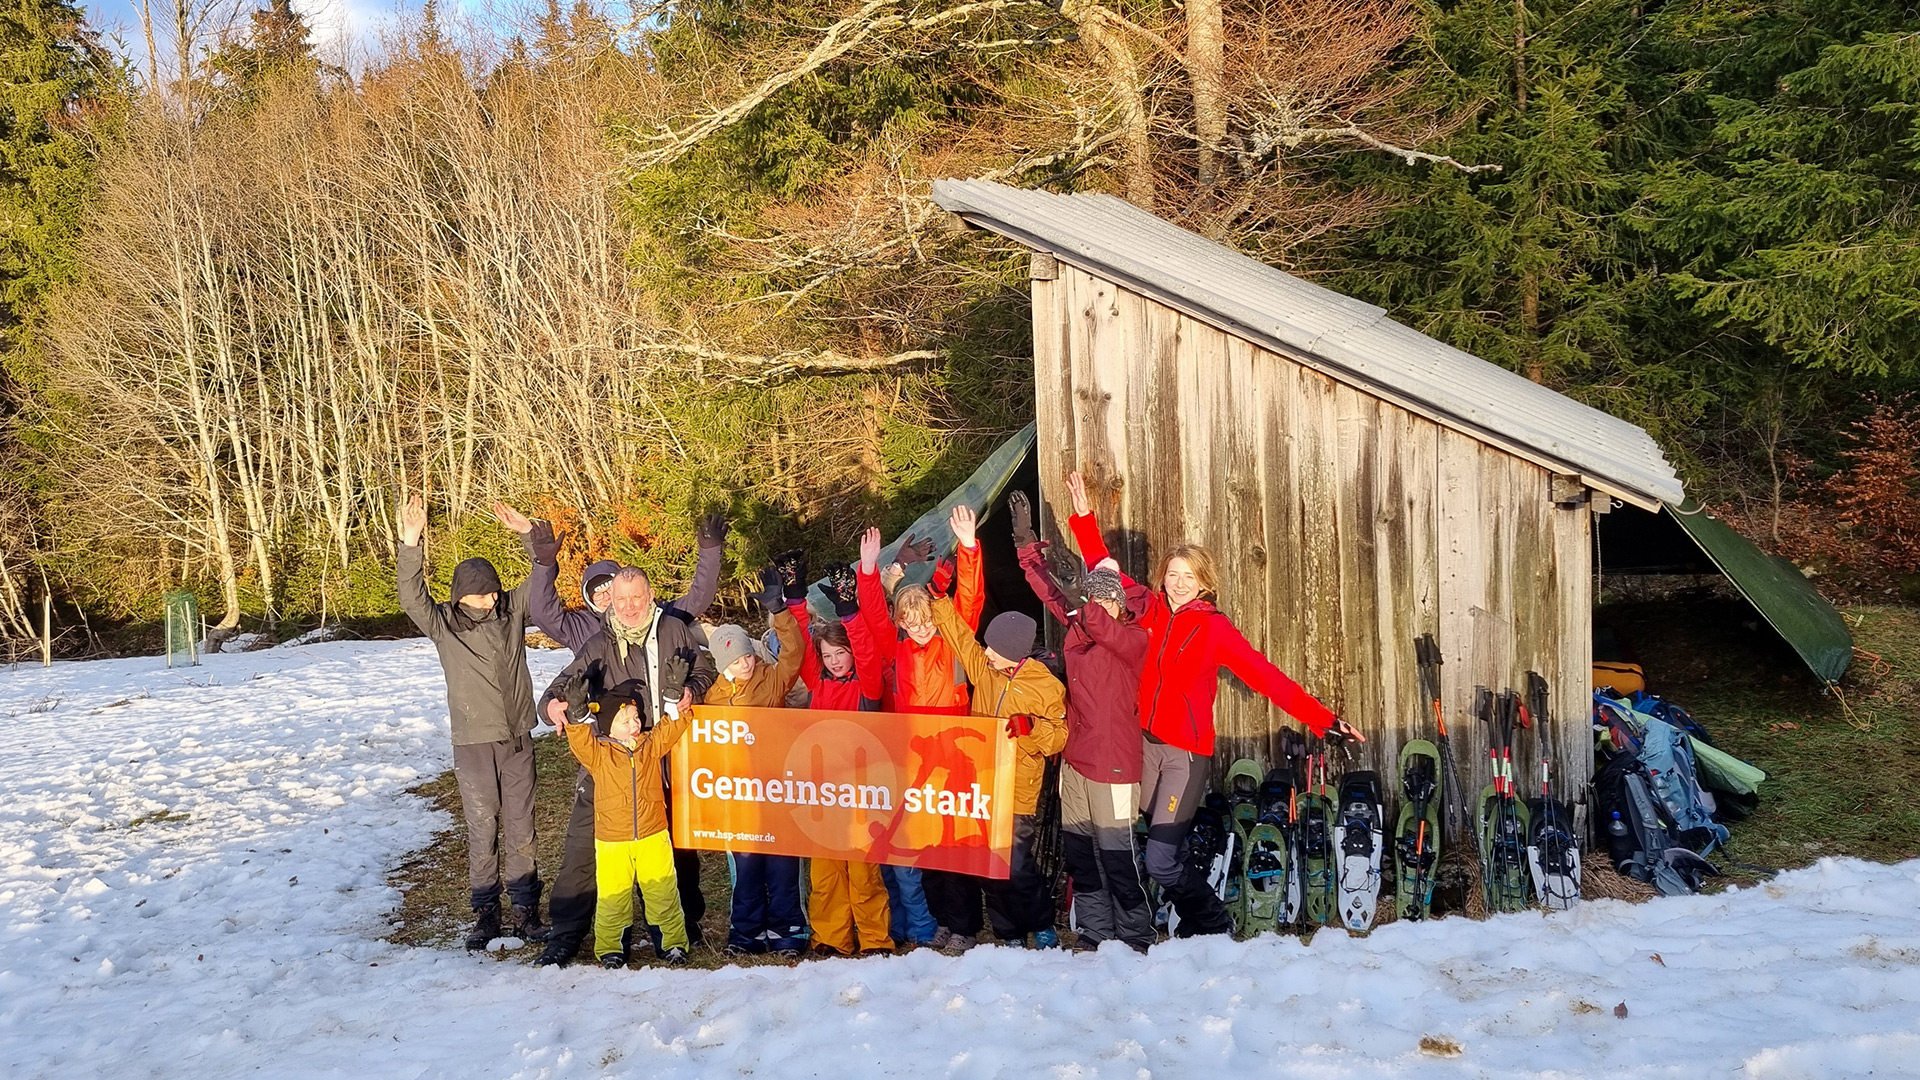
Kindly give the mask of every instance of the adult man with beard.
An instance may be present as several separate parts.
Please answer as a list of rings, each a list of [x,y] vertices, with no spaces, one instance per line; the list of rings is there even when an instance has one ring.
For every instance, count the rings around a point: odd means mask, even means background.
[[[618,615],[612,600],[615,580],[623,569],[611,559],[590,564],[582,575],[582,598],[588,608],[568,610],[557,593],[559,543],[549,522],[532,520],[502,502],[492,509],[503,526],[521,535],[533,562],[528,588],[529,611],[536,626],[575,653],[577,666],[584,650],[616,623],[658,632],[654,663],[641,678],[652,688],[658,676],[658,661],[690,644],[700,661],[688,682],[696,699],[705,693],[715,674],[710,660],[699,649],[693,621],[707,609],[717,592],[727,524],[719,514],[708,515],[696,527],[699,546],[694,578],[685,596],[665,604],[657,603],[645,574],[635,568],[624,590],[627,615]],[[577,769],[574,798],[561,865],[549,897],[550,934],[537,966],[564,965],[572,959],[592,927],[596,895],[592,777],[583,769]],[[697,851],[675,849],[674,857],[679,894],[692,944],[701,943],[700,921],[705,913]],[[603,675],[594,692],[605,692],[629,676]],[[660,703],[654,702],[653,717],[658,718]],[[624,656],[618,670],[629,667]]]

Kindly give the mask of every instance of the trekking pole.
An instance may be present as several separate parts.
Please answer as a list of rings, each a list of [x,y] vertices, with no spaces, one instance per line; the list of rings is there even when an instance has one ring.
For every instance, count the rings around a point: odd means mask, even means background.
[[[1485,847],[1478,851],[1482,862],[1485,899],[1489,912],[1498,912],[1496,884],[1499,871],[1499,843],[1498,826],[1502,805],[1501,794],[1502,788],[1499,761],[1499,736],[1494,695],[1486,686],[1475,686],[1472,715],[1486,727],[1489,749],[1491,784],[1494,804],[1490,813],[1483,794],[1475,808],[1476,832],[1485,830]]]
[[[1484,893],[1484,884],[1478,831],[1468,810],[1470,796],[1461,782],[1452,750],[1442,702],[1441,668],[1444,660],[1440,649],[1432,634],[1422,634],[1415,639],[1416,654],[1423,691],[1431,706],[1437,728],[1437,742],[1441,757],[1443,818],[1440,840],[1443,859],[1460,868],[1466,880],[1463,892],[1463,906],[1469,917],[1484,918]],[[1464,846],[1458,841],[1464,827],[1469,840]]]

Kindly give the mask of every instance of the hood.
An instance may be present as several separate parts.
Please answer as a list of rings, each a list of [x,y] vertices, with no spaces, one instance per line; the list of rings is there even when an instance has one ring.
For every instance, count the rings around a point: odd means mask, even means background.
[[[500,579],[496,570],[488,560],[476,557],[465,560],[458,564],[453,572],[450,585],[451,599],[457,602],[463,596],[478,594],[498,593],[503,591]]]
[[[609,559],[601,559],[587,566],[582,574],[581,585],[582,600],[590,610],[600,611],[592,605],[591,594],[593,587],[600,579],[613,577],[622,567],[617,561]]]

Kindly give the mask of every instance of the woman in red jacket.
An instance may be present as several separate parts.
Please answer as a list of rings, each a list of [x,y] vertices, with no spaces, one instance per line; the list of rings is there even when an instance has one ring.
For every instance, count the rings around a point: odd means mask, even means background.
[[[866,621],[859,616],[856,577],[852,568],[839,563],[828,567],[823,591],[834,607],[836,619],[813,630],[803,616],[802,629],[811,636],[800,673],[811,694],[810,709],[842,711],[879,711],[883,690],[883,669],[880,653]],[[815,953],[829,956],[891,952],[889,896],[879,864],[816,858],[811,861],[809,911]],[[862,567],[871,573],[880,547],[880,531],[869,528],[861,539]]]
[[[1142,612],[1137,622],[1150,635],[1137,698],[1138,717],[1145,734],[1140,801],[1151,813],[1145,857],[1148,872],[1176,907],[1180,936],[1231,932],[1231,921],[1217,896],[1200,877],[1186,873],[1179,851],[1208,788],[1215,735],[1213,710],[1220,669],[1224,667],[1318,735],[1364,741],[1360,735],[1255,649],[1213,602],[1217,594],[1217,574],[1212,554],[1199,545],[1181,544],[1173,548],[1162,562],[1159,593],[1123,575],[1130,606]],[[1067,478],[1074,511],[1069,523],[1089,569],[1105,563],[1114,569],[1079,474]]]

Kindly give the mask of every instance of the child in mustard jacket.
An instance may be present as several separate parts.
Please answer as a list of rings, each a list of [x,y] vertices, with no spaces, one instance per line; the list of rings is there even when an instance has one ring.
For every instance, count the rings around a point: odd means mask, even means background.
[[[633,892],[637,883],[653,921],[660,929],[660,956],[670,964],[686,963],[689,946],[685,920],[679,899],[659,764],[688,728],[690,719],[678,715],[677,703],[691,663],[684,657],[672,656],[661,660],[663,722],[650,723],[649,690],[638,680],[623,682],[587,706],[588,680],[583,676],[569,684],[567,719],[562,728],[572,752],[593,777],[598,900],[594,918],[594,950],[604,967],[617,969],[627,966],[627,942],[633,919]],[[606,736],[597,736],[591,713],[609,717]]]

